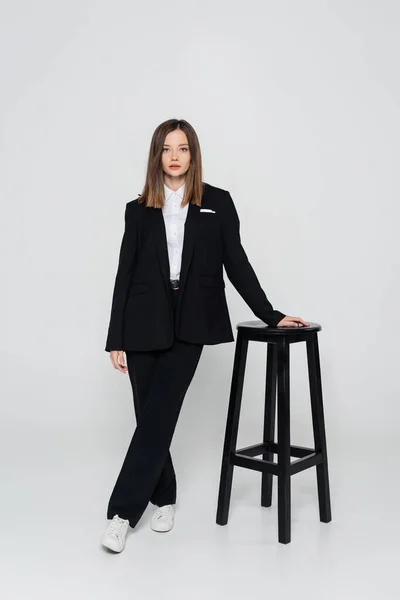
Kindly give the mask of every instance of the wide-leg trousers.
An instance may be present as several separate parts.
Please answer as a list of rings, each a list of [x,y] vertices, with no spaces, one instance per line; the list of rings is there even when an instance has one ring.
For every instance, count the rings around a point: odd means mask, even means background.
[[[176,502],[177,487],[175,473],[169,449],[186,392],[192,380],[202,352],[203,345],[190,343],[175,339],[173,345],[168,349],[149,351],[127,351],[126,356],[129,376],[132,388],[136,420],[136,428],[108,503],[107,518],[112,519],[116,514],[128,520],[131,527],[136,525],[146,508],[149,502],[159,506]],[[175,319],[180,289],[174,291],[171,286],[171,295]]]

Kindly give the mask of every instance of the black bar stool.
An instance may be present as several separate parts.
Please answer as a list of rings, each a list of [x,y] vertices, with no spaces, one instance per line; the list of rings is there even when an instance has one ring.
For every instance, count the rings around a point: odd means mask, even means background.
[[[261,321],[250,321],[237,324],[238,332],[236,342],[220,480],[216,522],[220,525],[227,525],[234,465],[262,472],[261,491],[261,505],[265,507],[271,506],[272,490],[272,475],[278,476],[278,524],[279,542],[286,544],[291,541],[291,476],[308,468],[316,466],[320,521],[327,523],[331,521],[331,512],[328,469],[319,351],[317,332],[322,329],[318,323],[312,323],[307,327],[269,327]],[[267,354],[264,422],[262,443],[238,449],[236,447],[248,344],[249,340],[267,343]],[[291,343],[306,342],[314,443],[314,448],[296,446],[290,445],[290,401],[289,350]],[[278,408],[278,440],[274,440],[276,403]],[[277,462],[273,461],[273,454],[277,454]],[[298,460],[291,461],[291,455]],[[260,454],[263,458],[254,458]]]

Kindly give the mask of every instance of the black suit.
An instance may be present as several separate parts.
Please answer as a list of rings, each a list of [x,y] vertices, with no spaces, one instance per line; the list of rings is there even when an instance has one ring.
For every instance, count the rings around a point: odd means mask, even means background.
[[[227,191],[205,184],[201,207],[216,212],[201,212],[199,207],[189,204],[186,219],[179,288],[176,292],[171,287],[166,232],[162,210],[144,207],[136,199],[126,204],[125,227],[115,284],[106,350],[125,350],[135,406],[137,425],[107,506],[107,517],[111,519],[115,515],[128,519],[131,527],[135,527],[150,500],[154,504],[175,504],[177,495],[177,482],[169,449],[185,395],[195,372],[204,345],[234,341],[224,290],[223,264],[231,281],[256,315],[270,325],[274,325],[286,315],[273,310],[264,293],[241,245],[239,231],[239,221],[231,196]]]
[[[285,315],[272,307],[263,290],[241,244],[239,219],[230,192],[204,182],[201,208],[190,203],[188,207],[182,255],[179,301],[175,320],[171,303],[169,265],[166,233],[162,210],[146,207],[138,202],[138,198],[127,203],[125,213],[125,229],[121,246],[112,302],[111,315],[105,350],[157,350],[171,347],[175,338],[191,343],[211,345],[234,340],[224,289],[223,265],[231,282],[256,316],[270,326],[275,327]],[[209,209],[215,212],[202,212],[202,209]]]

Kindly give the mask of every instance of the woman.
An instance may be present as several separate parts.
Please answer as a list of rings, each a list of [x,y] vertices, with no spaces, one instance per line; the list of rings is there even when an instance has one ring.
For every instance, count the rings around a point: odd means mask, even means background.
[[[194,375],[204,344],[208,345],[234,341],[224,290],[223,265],[229,279],[256,316],[271,327],[310,325],[301,318],[285,315],[271,306],[241,245],[238,216],[230,192],[203,182],[200,146],[195,130],[187,121],[172,119],[159,125],[153,135],[150,148],[145,186],[138,198],[127,203],[125,213],[125,230],[122,240],[114,289],[106,347],[114,368],[123,373],[129,373],[133,394],[137,425],[108,504],[107,517],[111,521],[101,539],[103,545],[116,552],[123,551],[128,527],[135,528],[149,501],[156,506],[151,522],[154,531],[167,531],[172,528],[176,498],[176,479],[169,449],[183,400]]]

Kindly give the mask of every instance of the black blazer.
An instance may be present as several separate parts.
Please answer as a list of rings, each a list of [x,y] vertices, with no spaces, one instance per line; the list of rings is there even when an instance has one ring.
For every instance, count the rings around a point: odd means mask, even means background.
[[[275,326],[285,315],[272,307],[264,292],[241,244],[239,217],[229,192],[203,182],[202,207],[189,203],[185,226],[176,321],[174,329],[170,283],[170,272],[165,225],[162,210],[139,204],[137,198],[127,203],[125,211],[125,229],[121,245],[112,301],[111,314],[105,350],[145,350],[164,349],[173,345],[174,335],[184,341],[208,345],[234,341],[224,288],[223,265],[230,281],[256,316],[270,326]],[[214,212],[202,212],[205,207]]]

